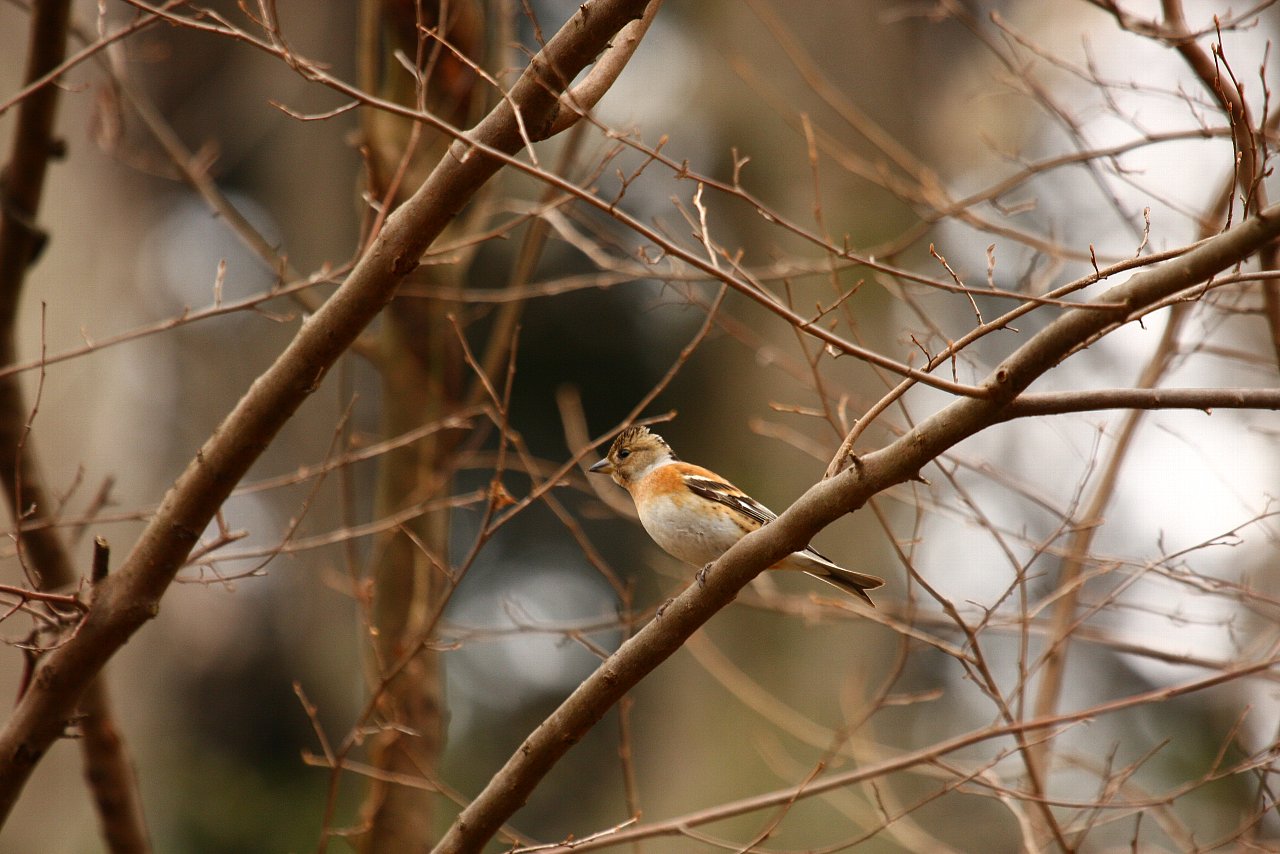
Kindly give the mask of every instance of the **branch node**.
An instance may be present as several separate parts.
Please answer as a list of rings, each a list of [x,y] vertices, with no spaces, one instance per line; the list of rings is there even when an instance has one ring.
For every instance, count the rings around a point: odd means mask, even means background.
[[[109,569],[110,546],[107,540],[101,536],[95,536],[94,543],[91,576],[92,583],[96,585],[106,580]]]

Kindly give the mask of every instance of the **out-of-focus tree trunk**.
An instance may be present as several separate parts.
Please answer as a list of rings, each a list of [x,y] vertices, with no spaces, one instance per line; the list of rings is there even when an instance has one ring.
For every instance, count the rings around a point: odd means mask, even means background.
[[[385,685],[379,705],[381,732],[373,739],[371,761],[388,779],[433,777],[443,748],[446,724],[443,679],[438,653],[422,645],[450,589],[448,572],[449,514],[444,510],[426,514],[376,540],[371,556],[374,636],[369,675],[372,690],[382,690],[386,671],[416,647],[420,651]],[[404,104],[417,104],[464,127],[485,95],[469,68],[437,41],[419,37],[423,27],[438,31],[449,44],[478,60],[482,26],[478,4],[456,0],[436,3],[407,0],[364,0],[361,7],[361,86]],[[444,416],[458,404],[463,363],[444,301],[400,296],[390,304],[379,331],[383,435],[392,437]],[[393,208],[413,192],[450,141],[400,118],[370,111],[362,121],[372,197]],[[363,812],[367,831],[361,838],[362,852],[426,851],[431,843],[432,793],[422,788],[375,780],[371,785]],[[449,490],[449,461],[455,438],[444,432],[390,452],[382,458],[375,509],[378,518]],[[460,266],[426,266],[410,277],[416,288],[455,284],[462,278]],[[418,93],[402,58],[422,69],[427,89]]]
[[[29,269],[36,262],[48,237],[37,224],[48,164],[64,146],[54,133],[61,83],[40,88],[18,105],[16,127],[9,157],[0,170],[0,366],[18,362],[17,330],[19,311]],[[18,555],[28,579],[39,591],[70,591],[82,577],[58,529],[48,523],[58,515],[57,501],[45,482],[30,436],[35,405],[26,399],[18,372],[0,378],[0,490],[16,524]],[[117,726],[105,680],[93,680],[80,699],[79,712],[83,767],[108,849],[116,854],[151,851],[131,756]],[[54,0],[33,5],[24,81],[35,82],[63,63],[72,4],[66,0]]]

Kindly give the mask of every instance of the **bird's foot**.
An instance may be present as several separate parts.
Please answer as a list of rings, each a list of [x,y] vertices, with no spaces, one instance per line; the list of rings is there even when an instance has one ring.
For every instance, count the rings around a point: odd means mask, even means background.
[[[674,602],[674,598],[668,598],[655,610],[655,618],[661,618],[668,607]]]
[[[700,588],[705,588],[707,576],[714,562],[709,562],[696,572],[695,578]]]

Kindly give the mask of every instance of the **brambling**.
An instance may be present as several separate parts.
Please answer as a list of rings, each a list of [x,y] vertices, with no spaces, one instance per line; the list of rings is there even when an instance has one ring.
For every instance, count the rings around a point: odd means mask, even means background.
[[[777,518],[776,514],[712,471],[680,460],[660,436],[639,425],[626,428],[614,441],[605,459],[590,467],[591,472],[608,474],[633,497],[643,527],[658,545],[674,557],[696,566],[707,566],[741,538]],[[875,607],[866,591],[883,586],[884,579],[842,568],[809,546],[776,563],[771,569],[799,570],[860,598]]]

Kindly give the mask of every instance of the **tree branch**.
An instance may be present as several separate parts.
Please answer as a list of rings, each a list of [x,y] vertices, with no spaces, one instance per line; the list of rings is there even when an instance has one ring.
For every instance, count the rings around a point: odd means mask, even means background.
[[[37,672],[30,688],[0,734],[0,820],[6,819],[33,769],[63,728],[82,692],[116,651],[158,611],[160,600],[203,530],[244,473],[362,331],[394,295],[399,283],[418,266],[422,253],[486,181],[500,168],[502,162],[462,142],[456,142],[409,201],[395,212],[342,287],[301,328],[284,353],[254,383],[176,481],[118,573],[99,586],[93,606],[73,638],[51,653]],[[523,125],[534,140],[544,139],[559,106],[558,95],[572,78],[598,55],[619,30],[644,12],[646,0],[588,0],[532,60],[511,91],[467,136],[485,145],[511,154],[524,146],[513,105],[519,105]]]
[[[435,854],[462,854],[478,850],[525,801],[549,770],[620,698],[675,651],[760,572],[805,545],[828,524],[862,506],[870,497],[918,475],[921,469],[946,450],[1000,420],[1007,406],[1040,375],[1053,368],[1082,342],[1119,328],[1133,312],[1189,287],[1242,260],[1280,233],[1280,207],[1272,207],[1171,261],[1138,274],[1098,296],[1096,303],[1115,304],[1117,308],[1086,307],[1069,311],[1040,331],[995,369],[981,385],[988,395],[959,399],[933,415],[888,446],[866,456],[843,471],[814,485],[774,522],[743,538],[714,563],[703,585],[693,584],[671,602],[664,611],[622,646],[529,735],[478,796],[461,814],[435,849]]]
[[[1149,410],[1178,409],[1194,409],[1208,413],[1214,409],[1280,410],[1280,389],[1219,388],[1125,388],[1113,389],[1022,394],[1005,408],[1001,420],[1038,416],[1111,409]]]
[[[48,236],[36,225],[49,162],[61,156],[63,144],[53,133],[61,88],[51,73],[62,65],[65,56],[70,15],[70,0],[52,0],[32,5],[28,56],[24,77],[31,93],[19,102],[12,152],[0,178],[0,364],[13,365],[17,354],[16,320],[28,272],[42,251]],[[0,481],[15,522],[20,562],[36,586],[47,591],[73,587],[80,575],[56,528],[43,524],[53,519],[57,504],[48,492],[30,438],[34,409],[28,408],[18,374],[0,376]],[[106,684],[95,678],[86,680],[80,699],[83,769],[110,852],[149,852],[151,848],[132,763],[116,725]]]
[[[1020,733],[1029,733],[1055,729],[1122,711],[1204,691],[1246,676],[1260,675],[1278,663],[1276,656],[1267,656],[1260,659],[1236,665],[1215,673],[1169,687],[1161,687],[1069,712],[1008,723],[1000,723],[961,734],[912,751],[816,779],[804,788],[803,797],[815,797],[915,767],[926,766],[954,752],[982,743]],[[618,846],[643,840],[684,834],[691,828],[783,805],[796,798],[795,786],[788,787],[728,802],[673,818],[625,828],[614,833],[593,834],[588,840],[538,847],[539,854],[561,854]]]

